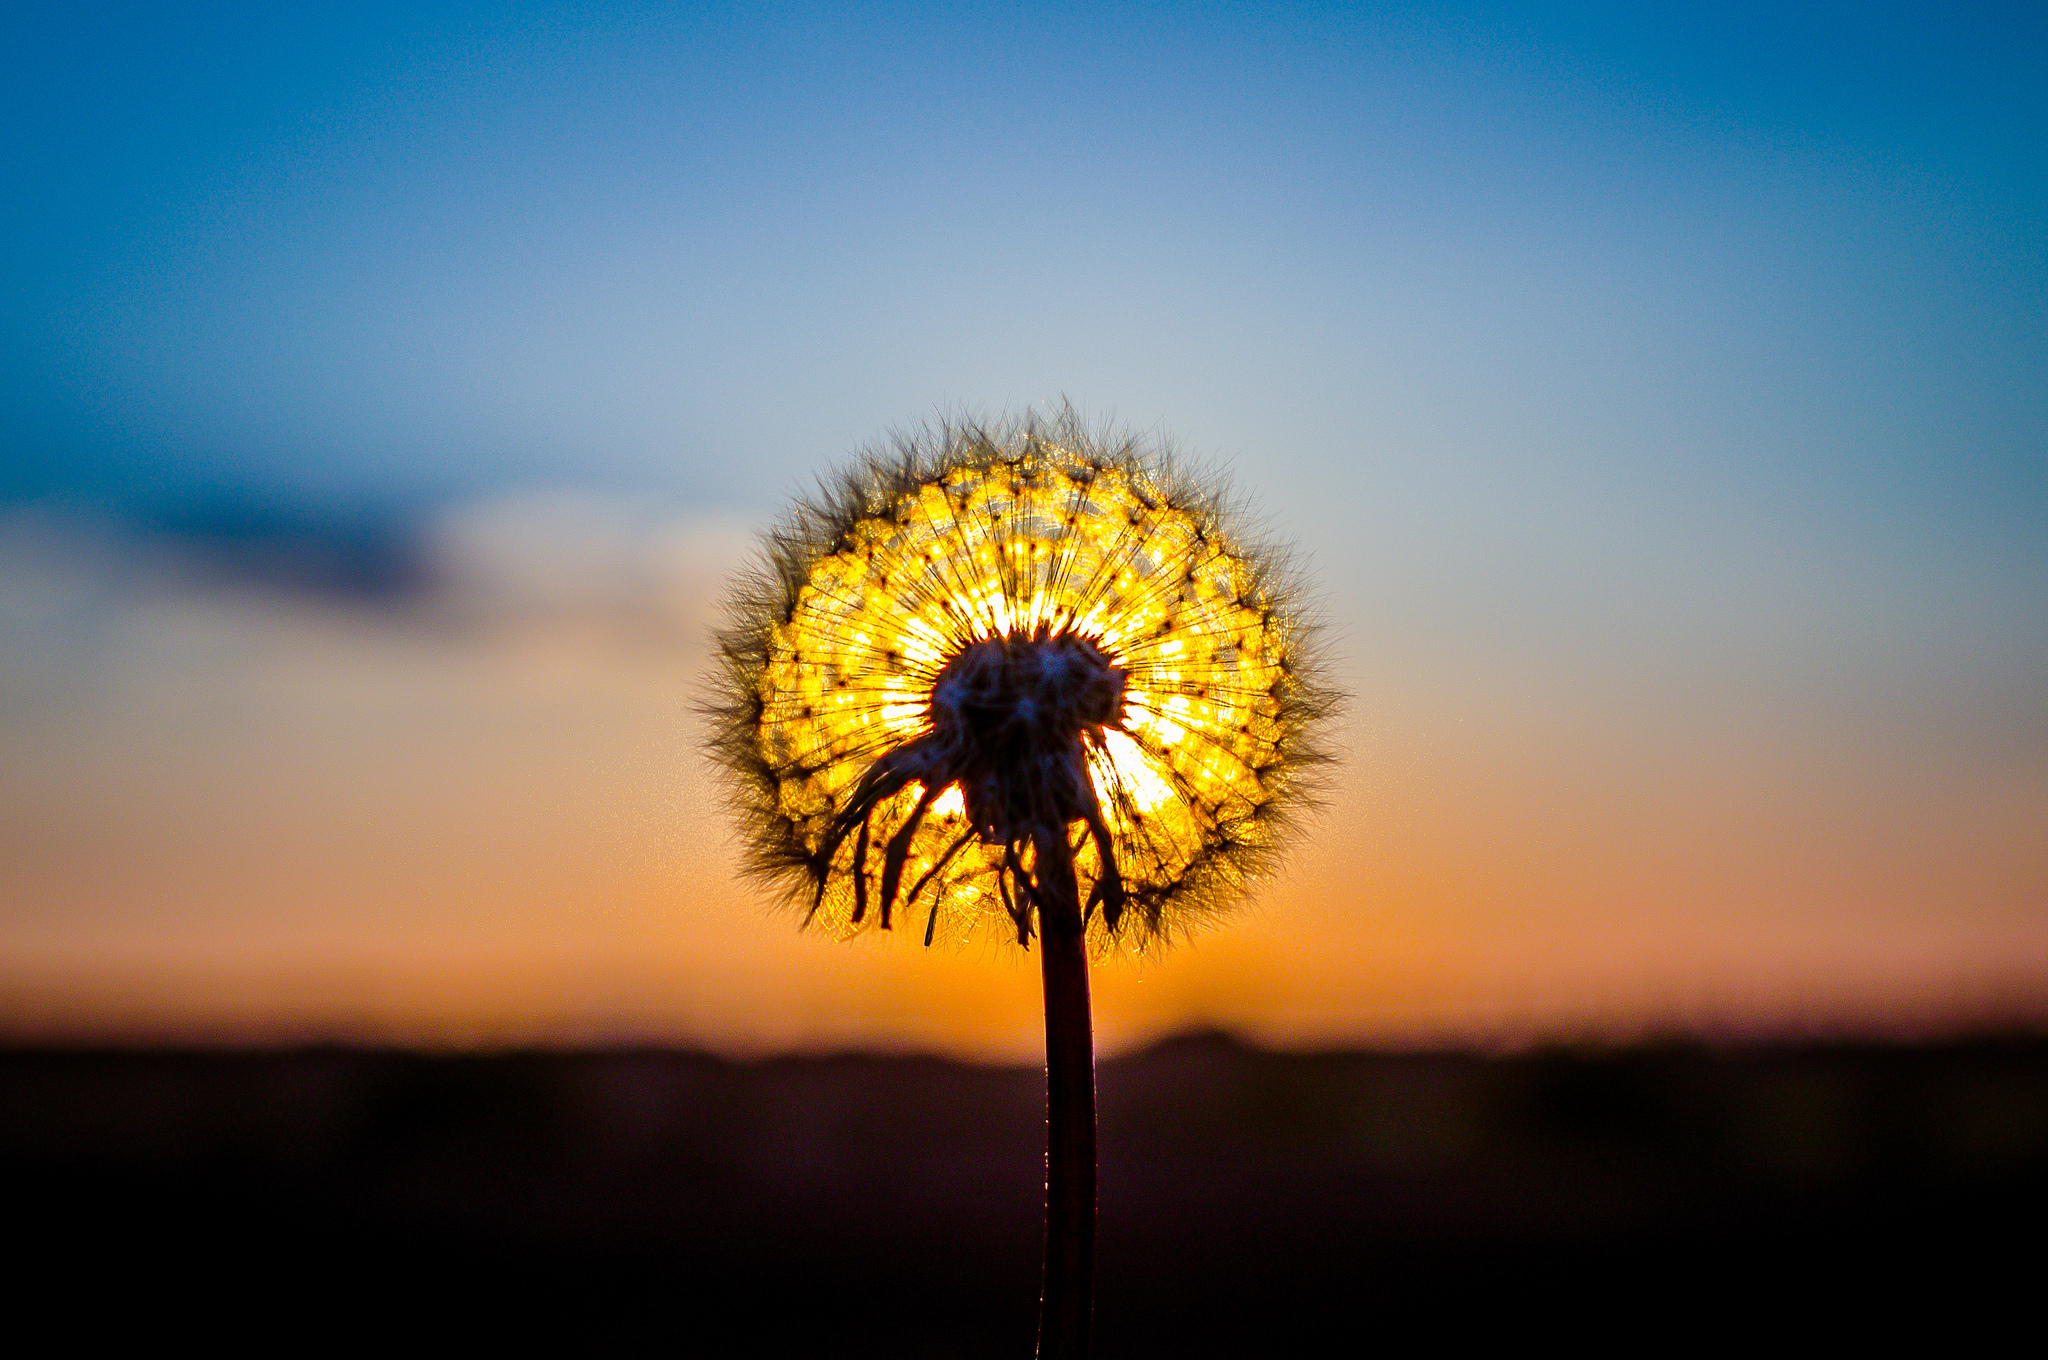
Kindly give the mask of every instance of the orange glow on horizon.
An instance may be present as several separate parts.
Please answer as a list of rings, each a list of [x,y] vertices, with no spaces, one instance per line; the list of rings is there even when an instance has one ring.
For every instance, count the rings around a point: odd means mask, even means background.
[[[0,1027],[15,1037],[282,1041],[347,1037],[441,1044],[655,1040],[747,1054],[863,1047],[1032,1062],[1043,1044],[1035,960],[956,941],[846,944],[798,932],[740,876],[685,697],[702,672],[709,603],[745,532],[699,526],[672,627],[651,635],[644,614],[460,614],[461,598],[412,615],[194,590],[150,600],[108,620],[90,669],[34,688],[17,667],[0,718],[9,758],[0,764]],[[1910,717],[1818,723],[1805,711],[1691,704],[1689,723],[1556,691],[1474,692],[1417,669],[1352,678],[1360,715],[1338,737],[1353,751],[1302,849],[1231,925],[1147,962],[1098,969],[1095,1012],[1105,1053],[1203,1023],[1281,1045],[1503,1043],[1550,1036],[1774,1032],[1804,1026],[1907,1032],[1990,1019],[2048,1019],[2048,776],[2025,751],[1955,743],[1948,728]]]

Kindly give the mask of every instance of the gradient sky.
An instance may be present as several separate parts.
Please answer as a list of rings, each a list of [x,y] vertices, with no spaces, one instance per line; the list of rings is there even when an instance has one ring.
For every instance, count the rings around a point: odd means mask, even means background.
[[[1352,705],[1342,779],[1319,834],[1244,920],[1160,964],[1100,980],[1109,1042],[1212,1021],[1280,1042],[1419,1041],[1664,1028],[1909,1027],[2048,1010],[2048,19],[2038,7],[982,7],[338,7],[34,8],[6,45],[0,353],[0,1024],[15,1033],[382,1034],[424,1039],[645,1034],[749,1051],[858,1043],[1016,1056],[1033,1044],[1031,975],[1008,962],[798,938],[731,879],[687,712],[720,579],[791,492],[857,445],[935,412],[1059,400],[1163,434],[1222,469],[1313,565]]]

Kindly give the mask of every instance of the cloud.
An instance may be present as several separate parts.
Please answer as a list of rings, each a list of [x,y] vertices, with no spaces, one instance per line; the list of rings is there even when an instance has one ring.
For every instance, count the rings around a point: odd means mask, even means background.
[[[432,587],[430,606],[452,618],[500,627],[603,625],[644,636],[696,640],[712,626],[724,576],[752,550],[753,534],[738,520],[679,515],[657,502],[557,491],[523,493],[459,506],[437,517],[423,534],[423,553]]]

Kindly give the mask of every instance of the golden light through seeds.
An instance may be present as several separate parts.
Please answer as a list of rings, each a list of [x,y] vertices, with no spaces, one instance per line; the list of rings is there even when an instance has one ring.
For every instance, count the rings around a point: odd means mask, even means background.
[[[948,425],[869,456],[818,503],[801,505],[770,542],[770,562],[734,600],[740,622],[721,639],[727,664],[716,742],[751,834],[754,863],[803,904],[809,919],[841,932],[894,925],[912,912],[924,938],[964,939],[987,927],[1028,942],[1031,840],[975,791],[970,756],[938,754],[951,708],[934,697],[943,676],[1001,689],[1004,720],[1044,713],[1086,680],[1109,696],[1103,711],[1074,719],[1088,786],[1048,815],[1068,825],[1093,939],[1143,948],[1234,898],[1270,859],[1317,755],[1309,731],[1332,703],[1312,674],[1308,632],[1273,561],[1229,535],[1218,502],[1134,440],[1099,441],[1065,411],[1048,423],[1027,416],[1003,429]]]

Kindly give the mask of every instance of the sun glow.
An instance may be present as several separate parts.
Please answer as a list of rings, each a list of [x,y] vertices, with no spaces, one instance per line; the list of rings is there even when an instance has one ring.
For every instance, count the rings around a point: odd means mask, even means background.
[[[1107,805],[1124,814],[1134,809],[1142,813],[1150,813],[1172,801],[1175,796],[1174,788],[1155,768],[1150,757],[1124,732],[1111,729],[1104,732],[1103,751],[1099,759],[1091,761],[1091,770],[1097,791]],[[1124,796],[1116,797],[1118,789],[1124,790]]]

